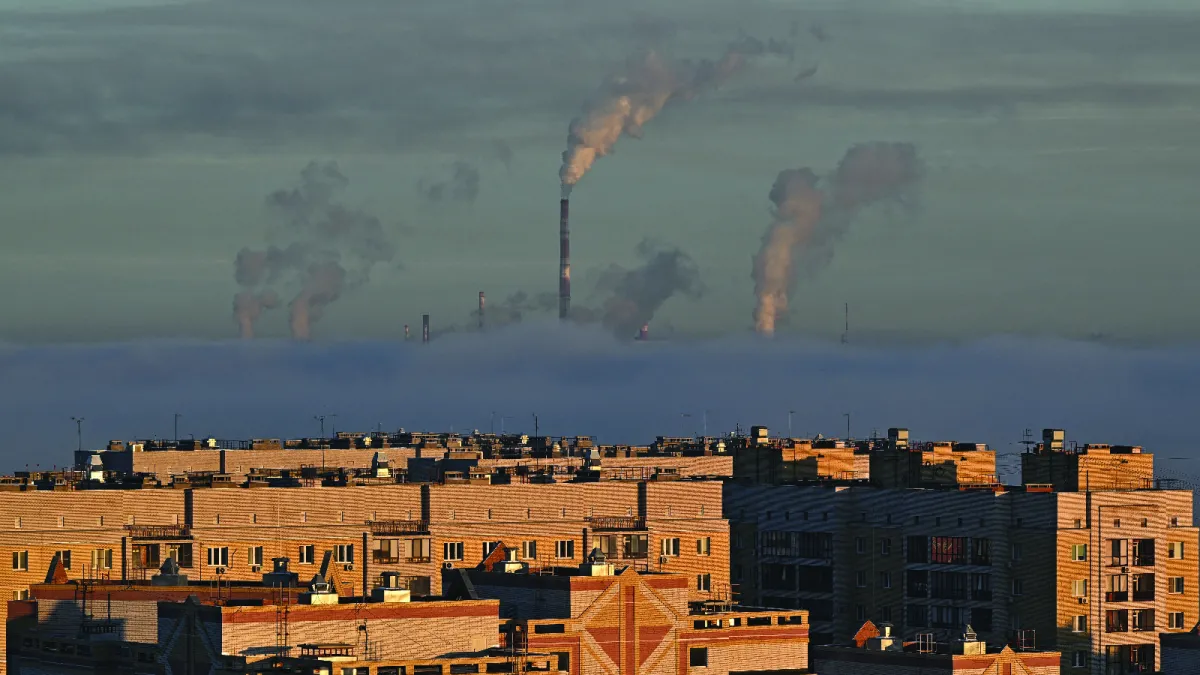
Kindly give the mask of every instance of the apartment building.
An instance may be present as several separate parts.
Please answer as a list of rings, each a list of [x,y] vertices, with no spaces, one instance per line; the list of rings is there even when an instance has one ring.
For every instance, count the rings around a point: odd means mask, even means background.
[[[0,592],[13,599],[24,598],[30,585],[44,580],[52,558],[59,554],[71,579],[145,580],[170,556],[195,580],[208,583],[258,579],[272,558],[287,557],[302,576],[317,568],[323,552],[331,550],[338,580],[350,595],[378,585],[384,572],[395,572],[414,595],[429,594],[443,568],[477,564],[503,540],[520,549],[521,559],[536,568],[581,563],[586,552],[598,547],[611,558],[647,570],[682,574],[690,580],[688,595],[699,600],[729,594],[729,527],[721,512],[721,483],[702,481],[605,481],[588,483],[458,484],[430,485],[400,484],[329,487],[35,491],[0,492],[0,549],[11,566],[0,578]]]
[[[987,643],[1058,649],[1064,673],[1132,673],[1160,667],[1159,633],[1184,633],[1200,620],[1200,597],[1195,586],[1200,570],[1190,491],[1129,488],[1065,493],[1044,482],[1011,488],[897,489],[828,485],[751,485],[732,482],[725,486],[725,512],[731,522],[732,580],[745,604],[810,609],[814,644],[846,640],[865,620],[893,623],[904,640],[929,633],[941,641],[953,640],[969,623]],[[1117,464],[1125,455],[1094,453],[1081,471],[1097,472],[1098,456]],[[1067,457],[1054,457],[1057,466],[1073,461]],[[1039,446],[1036,453],[1064,452]],[[1151,456],[1138,451],[1138,462]]]
[[[893,635],[890,624],[875,625],[868,620],[858,631],[849,645],[813,645],[810,649],[810,663],[814,672],[828,675],[1060,675],[1061,654],[1052,651],[1014,650],[1011,646],[991,647],[970,631],[951,643],[939,643],[929,638],[907,643]]]
[[[535,570],[520,559],[520,548],[500,544],[483,562],[471,568],[443,569],[442,597],[416,602],[390,575],[368,596],[345,596],[346,586],[328,580],[334,566],[328,554],[310,583],[297,583],[297,575],[281,561],[257,583],[243,582],[216,587],[192,581],[170,562],[147,582],[69,583],[60,564],[54,564],[48,583],[33,585],[31,599],[11,602],[8,629],[15,665],[24,672],[53,673],[97,672],[323,673],[327,675],[458,675],[468,673],[561,673],[565,675],[618,675],[622,673],[665,675],[804,672],[809,661],[806,612],[744,610],[727,601],[692,601],[689,575],[643,571],[609,561],[596,550],[583,565]]]

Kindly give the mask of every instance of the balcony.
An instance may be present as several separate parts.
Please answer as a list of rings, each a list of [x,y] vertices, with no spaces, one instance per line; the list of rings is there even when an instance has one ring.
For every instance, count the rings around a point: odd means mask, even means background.
[[[976,589],[972,591],[971,599],[975,601],[991,601],[993,598],[993,594],[991,590]]]
[[[1146,555],[1138,555],[1133,557],[1133,565],[1138,566],[1153,567],[1155,564],[1155,556],[1151,553]]]
[[[622,559],[642,560],[648,558],[649,556],[647,551],[629,551],[627,550],[622,552]]]
[[[1124,602],[1128,601],[1128,591],[1110,591],[1105,593],[1105,602]]]
[[[1110,557],[1109,567],[1124,567],[1129,566],[1130,558],[1126,555],[1115,555]]]
[[[1153,588],[1144,591],[1134,590],[1132,596],[1133,601],[1137,602],[1152,601],[1155,599],[1155,590]]]
[[[182,540],[191,539],[190,531],[186,527],[178,525],[126,525],[125,530],[130,538],[136,540]]]
[[[409,563],[430,563],[432,559],[430,556],[409,556],[402,559],[402,562]]]
[[[646,522],[645,518],[635,517],[611,516],[595,516],[586,519],[593,531],[643,531],[647,530]]]
[[[398,555],[394,555],[384,551],[379,551],[377,550],[372,552],[372,562],[376,564],[394,564],[399,563],[401,559]]]
[[[373,536],[427,535],[429,534],[429,521],[425,520],[381,520],[377,521],[367,521],[368,528]]]

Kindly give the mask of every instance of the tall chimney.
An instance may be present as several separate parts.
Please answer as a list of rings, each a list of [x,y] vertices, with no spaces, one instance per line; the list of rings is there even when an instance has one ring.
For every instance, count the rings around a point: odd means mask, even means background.
[[[569,214],[569,199],[560,199],[560,268],[559,291],[559,307],[560,321],[569,318],[571,296],[570,283],[570,265]]]
[[[404,324],[404,340],[407,341],[410,339],[410,328],[408,324]]]
[[[430,315],[425,313],[422,317],[422,343],[429,343],[430,339]]]
[[[478,297],[478,328],[481,333],[484,329],[485,325],[485,295],[484,291],[480,291]]]
[[[649,328],[648,324],[644,324],[641,328],[638,335],[637,340],[644,341],[648,339]]]

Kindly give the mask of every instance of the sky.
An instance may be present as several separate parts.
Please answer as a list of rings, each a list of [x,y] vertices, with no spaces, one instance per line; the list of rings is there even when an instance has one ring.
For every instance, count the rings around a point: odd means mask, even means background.
[[[1058,424],[1091,441],[1140,442],[1187,455],[1185,420],[1197,369],[1195,177],[1200,167],[1200,9],[1181,1],[807,0],[445,0],[416,2],[299,0],[0,0],[0,286],[0,419],[13,435],[0,448],[0,466],[74,444],[71,415],[88,417],[89,442],[154,433],[151,421],[185,413],[192,433],[303,435],[313,414],[334,409],[357,425],[474,426],[501,404],[545,410],[549,426],[569,434],[569,420],[612,441],[635,442],[674,426],[681,410],[722,409],[720,424],[780,423],[782,409],[812,407],[810,431],[836,434],[847,409],[873,428],[908,423],[915,435],[973,437],[1005,448],[1022,429]],[[780,172],[808,167],[834,203],[836,170],[849,148],[870,143],[909,143],[920,159],[919,180],[902,193],[818,221],[834,233],[790,251],[786,307],[773,341],[753,336],[756,289],[753,262],[779,215],[770,196]],[[674,90],[658,115],[618,136],[570,193],[576,327],[547,324],[557,283],[559,173],[572,124],[611,110],[613,92]],[[254,342],[240,342],[233,300],[242,291],[258,310]],[[299,297],[308,309],[312,344],[291,344],[290,306]],[[430,313],[435,345],[397,345],[407,324],[416,333]],[[479,291],[487,292],[489,331],[472,335]],[[629,333],[648,323],[652,342],[632,345]]]
[[[605,79],[648,48],[674,60],[716,58],[743,36],[789,43],[793,56],[753,56],[739,74],[687,101],[672,103],[635,138],[621,138],[572,193],[573,260],[578,302],[585,305],[609,265],[634,266],[643,238],[682,250],[695,264],[703,292],[672,295],[653,315],[659,333],[712,336],[750,331],[755,300],[750,262],[771,219],[770,189],[778,171],[806,166],[828,173],[849,146],[874,141],[913,143],[924,162],[919,211],[900,222],[879,208],[861,212],[824,265],[798,273],[782,333],[838,338],[847,302],[857,335],[900,342],[979,337],[1002,333],[1139,343],[1180,343],[1195,339],[1200,323],[1187,308],[1200,279],[1189,254],[1197,242],[1192,208],[1200,95],[1200,13],[1164,3],[784,2],[522,0],[516,3],[277,0],[152,3],[4,0],[0,7],[0,160],[3,285],[1,339],[25,344],[167,337],[217,339],[235,337],[233,260],[240,249],[265,246],[273,217],[263,205],[267,194],[296,186],[308,162],[336,162],[347,183],[339,202],[379,218],[396,255],[327,307],[313,339],[392,339],[427,312],[443,327],[467,323],[479,289],[495,304],[515,292],[553,292],[557,278],[557,172],[569,125]],[[288,335],[287,307],[263,313],[259,335]],[[456,161],[476,172],[474,190],[450,190]],[[793,76],[811,66],[817,73],[797,83]]]

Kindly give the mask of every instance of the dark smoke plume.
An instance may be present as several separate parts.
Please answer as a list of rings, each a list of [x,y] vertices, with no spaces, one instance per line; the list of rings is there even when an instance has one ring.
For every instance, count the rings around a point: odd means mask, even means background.
[[[911,211],[915,203],[915,190],[922,173],[915,146],[905,143],[876,143],[855,145],[847,151],[835,171],[821,181],[810,168],[792,169],[781,171],[769,195],[774,206],[772,223],[764,237],[760,251],[753,260],[756,301],[754,316],[756,332],[773,335],[778,318],[786,313],[789,294],[797,278],[796,259],[799,252],[806,271],[812,275],[831,261],[834,243],[844,235],[861,209],[879,203],[892,203]]]
[[[667,103],[678,100],[689,100],[706,91],[718,87],[743,67],[747,56],[743,49],[749,49],[755,53],[762,53],[766,48],[761,42],[746,38],[728,48],[723,56],[716,62],[708,60],[671,62],[651,50],[640,58],[628,62],[625,75],[608,78],[584,108],[583,113],[572,121],[569,128],[568,141],[559,174],[564,198],[568,195],[575,184],[587,173],[598,158],[609,154],[622,134],[637,138],[641,138],[643,126],[657,115]]]
[[[480,172],[475,166],[463,160],[459,160],[454,162],[449,171],[449,175],[433,178],[422,178],[418,183],[418,192],[427,200],[431,202],[455,201],[460,202],[470,202],[476,199],[480,190]],[[509,159],[505,162],[506,166],[511,159],[509,154]]]
[[[264,311],[278,306],[280,295],[294,295],[289,304],[292,335],[296,339],[310,339],[312,323],[320,318],[323,308],[337,300],[344,291],[367,283],[373,265],[393,260],[396,249],[378,217],[334,201],[349,184],[334,162],[311,162],[302,170],[300,184],[293,189],[276,191],[267,196],[266,203],[275,221],[267,233],[267,247],[259,250],[241,249],[235,261],[235,280],[242,289],[235,297],[234,314],[244,338],[254,337],[254,323]]]
[[[643,263],[638,267],[629,270],[614,264],[602,272],[597,284],[597,291],[608,295],[597,312],[591,313],[620,339],[634,338],[642,326],[648,324],[660,307],[671,297],[677,294],[698,298],[703,291],[698,270],[692,258],[682,250],[645,239],[637,247],[637,252]]]

